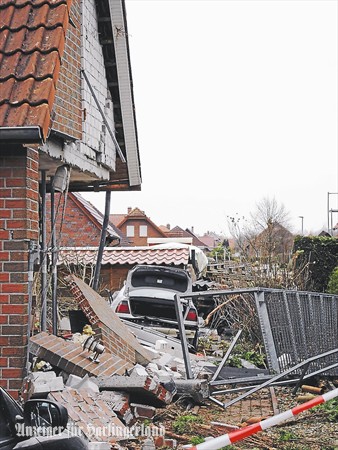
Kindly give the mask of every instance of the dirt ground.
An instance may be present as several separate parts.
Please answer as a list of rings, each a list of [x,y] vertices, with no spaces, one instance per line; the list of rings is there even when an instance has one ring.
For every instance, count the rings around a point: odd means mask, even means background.
[[[179,403],[173,404],[158,414],[157,418],[165,425],[167,437],[175,437],[179,444],[178,448],[182,448],[182,444],[192,443],[198,443],[198,437],[217,436],[227,433],[230,429],[210,424],[216,422],[233,425],[242,426],[246,421],[255,417],[260,418],[270,416],[275,412],[283,412],[299,404],[292,394],[292,387],[275,389],[276,400],[274,406],[271,397],[269,390],[256,393],[249,399],[245,399],[225,410],[219,406],[208,401],[206,405],[187,411],[185,407]],[[331,412],[331,408],[321,408],[307,411],[282,424],[247,438],[225,448],[228,449],[253,449],[272,450],[276,449],[295,450],[331,450],[338,449],[338,404]],[[193,419],[185,425],[180,425],[183,416],[195,416],[197,420]]]
[[[165,408],[158,410],[152,424],[164,426],[166,431],[166,438],[177,440],[177,450],[183,449],[183,445],[202,442],[204,437],[217,437],[232,430],[223,426],[212,424],[213,422],[242,427],[248,421],[254,418],[258,420],[289,409],[300,403],[297,399],[298,391],[296,396],[292,395],[292,387],[280,387],[273,390],[272,395],[269,389],[263,390],[225,409],[208,400],[205,405],[196,406],[191,404],[188,399],[181,399]],[[338,402],[332,401],[319,407],[306,411],[279,425],[249,437],[224,448],[234,450],[273,450],[277,449],[288,450],[338,450]],[[142,448],[142,440],[127,443],[125,448],[129,450],[138,450]],[[223,398],[219,395],[218,399],[224,402],[230,400],[230,396]],[[166,450],[172,447],[162,445],[155,448]]]

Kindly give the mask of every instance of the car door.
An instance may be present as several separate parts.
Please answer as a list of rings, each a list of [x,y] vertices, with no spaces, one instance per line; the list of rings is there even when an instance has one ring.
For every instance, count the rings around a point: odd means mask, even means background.
[[[20,443],[20,438],[17,437],[15,424],[18,417],[23,417],[23,410],[15,400],[10,396],[7,393],[4,389],[0,388],[0,450],[10,450],[14,448],[19,441]]]

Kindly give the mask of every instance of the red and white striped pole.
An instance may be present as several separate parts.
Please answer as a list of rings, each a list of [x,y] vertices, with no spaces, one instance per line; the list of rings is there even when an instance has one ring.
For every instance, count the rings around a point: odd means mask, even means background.
[[[241,429],[233,431],[227,434],[214,438],[208,440],[195,446],[184,446],[184,448],[188,448],[191,450],[217,450],[228,445],[264,430],[279,424],[282,422],[318,405],[326,402],[338,396],[338,388],[337,388],[315,398],[307,402],[297,406],[289,410],[261,421],[259,423],[250,425]]]

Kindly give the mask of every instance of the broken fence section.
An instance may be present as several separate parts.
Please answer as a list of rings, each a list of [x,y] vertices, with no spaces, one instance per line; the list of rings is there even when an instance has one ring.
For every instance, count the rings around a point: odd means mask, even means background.
[[[238,295],[238,305],[240,310],[241,299],[253,304],[253,310],[256,306],[261,332],[266,352],[268,367],[272,373],[281,373],[303,361],[312,357],[329,351],[335,348],[338,341],[338,296],[334,295],[290,290],[272,289],[256,287],[256,288],[198,292],[188,295],[198,302],[201,298],[221,297],[225,298]],[[319,370],[325,367],[331,366],[337,361],[335,355],[330,355],[326,358],[312,362],[311,371]],[[235,315],[236,311],[234,307],[227,312],[228,305],[224,305],[224,312],[229,326],[231,319],[231,314]],[[324,375],[338,376],[338,368],[332,368]],[[233,323],[238,325],[240,321],[237,317],[233,317]],[[182,294],[182,298],[187,296]]]
[[[265,290],[255,292],[256,303],[270,370],[280,373],[297,364],[313,356],[327,352],[335,348],[338,341],[338,296],[334,295],[306,292],[263,289]],[[328,355],[328,357],[311,362],[311,370],[317,370],[333,364],[337,361],[336,355]],[[325,375],[338,375],[337,369],[332,369]]]

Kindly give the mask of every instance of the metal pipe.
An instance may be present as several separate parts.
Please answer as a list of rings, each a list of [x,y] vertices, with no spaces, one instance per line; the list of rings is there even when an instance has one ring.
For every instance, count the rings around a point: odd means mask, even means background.
[[[101,106],[97,98],[94,90],[84,70],[82,68],[81,72],[88,86],[96,104],[97,108],[98,108],[102,118],[113,141],[120,158],[123,163],[127,162],[118,143],[114,133],[113,132],[107,120],[104,112],[101,107]]]
[[[97,260],[95,268],[93,283],[93,288],[96,292],[98,289],[99,279],[100,275],[102,260],[103,253],[105,245],[106,239],[107,229],[109,221],[110,208],[111,196],[111,191],[106,191],[105,207],[105,211],[104,216],[101,232],[100,242],[98,251]]]
[[[46,170],[42,170],[41,173],[41,237],[41,316],[40,331],[46,331],[47,325],[46,321],[47,313],[46,315],[47,303],[47,259],[46,236]]]
[[[53,184],[53,177],[51,177],[51,189],[50,193],[51,203],[51,236],[52,258],[52,331],[54,335],[57,335],[57,314],[58,310],[57,301],[57,255],[56,242],[55,206],[55,190]]]
[[[218,367],[211,380],[211,382],[215,381],[224,366],[225,363],[229,357],[241,334],[243,330],[239,330],[234,338],[231,343],[227,351]]]
[[[174,299],[176,315],[177,320],[179,329],[180,337],[182,348],[184,363],[185,363],[186,377],[188,379],[192,379],[193,377],[191,368],[190,359],[188,348],[183,316],[183,310],[180,297],[179,295],[175,294]]]
[[[27,345],[26,358],[24,370],[24,376],[27,376],[29,372],[29,345],[31,333],[31,326],[32,316],[31,318],[32,310],[33,289],[34,273],[34,261],[39,257],[38,250],[38,243],[34,241],[30,241],[29,244],[28,270],[28,311],[27,340]]]
[[[225,409],[235,403],[263,388],[270,385],[274,382],[277,381],[287,375],[304,366],[305,365],[322,358],[333,354],[338,353],[338,348],[326,352],[319,355],[317,355],[306,360],[294,366],[282,373],[277,375],[263,383],[251,389],[251,390],[228,402],[223,404],[223,408]]]

